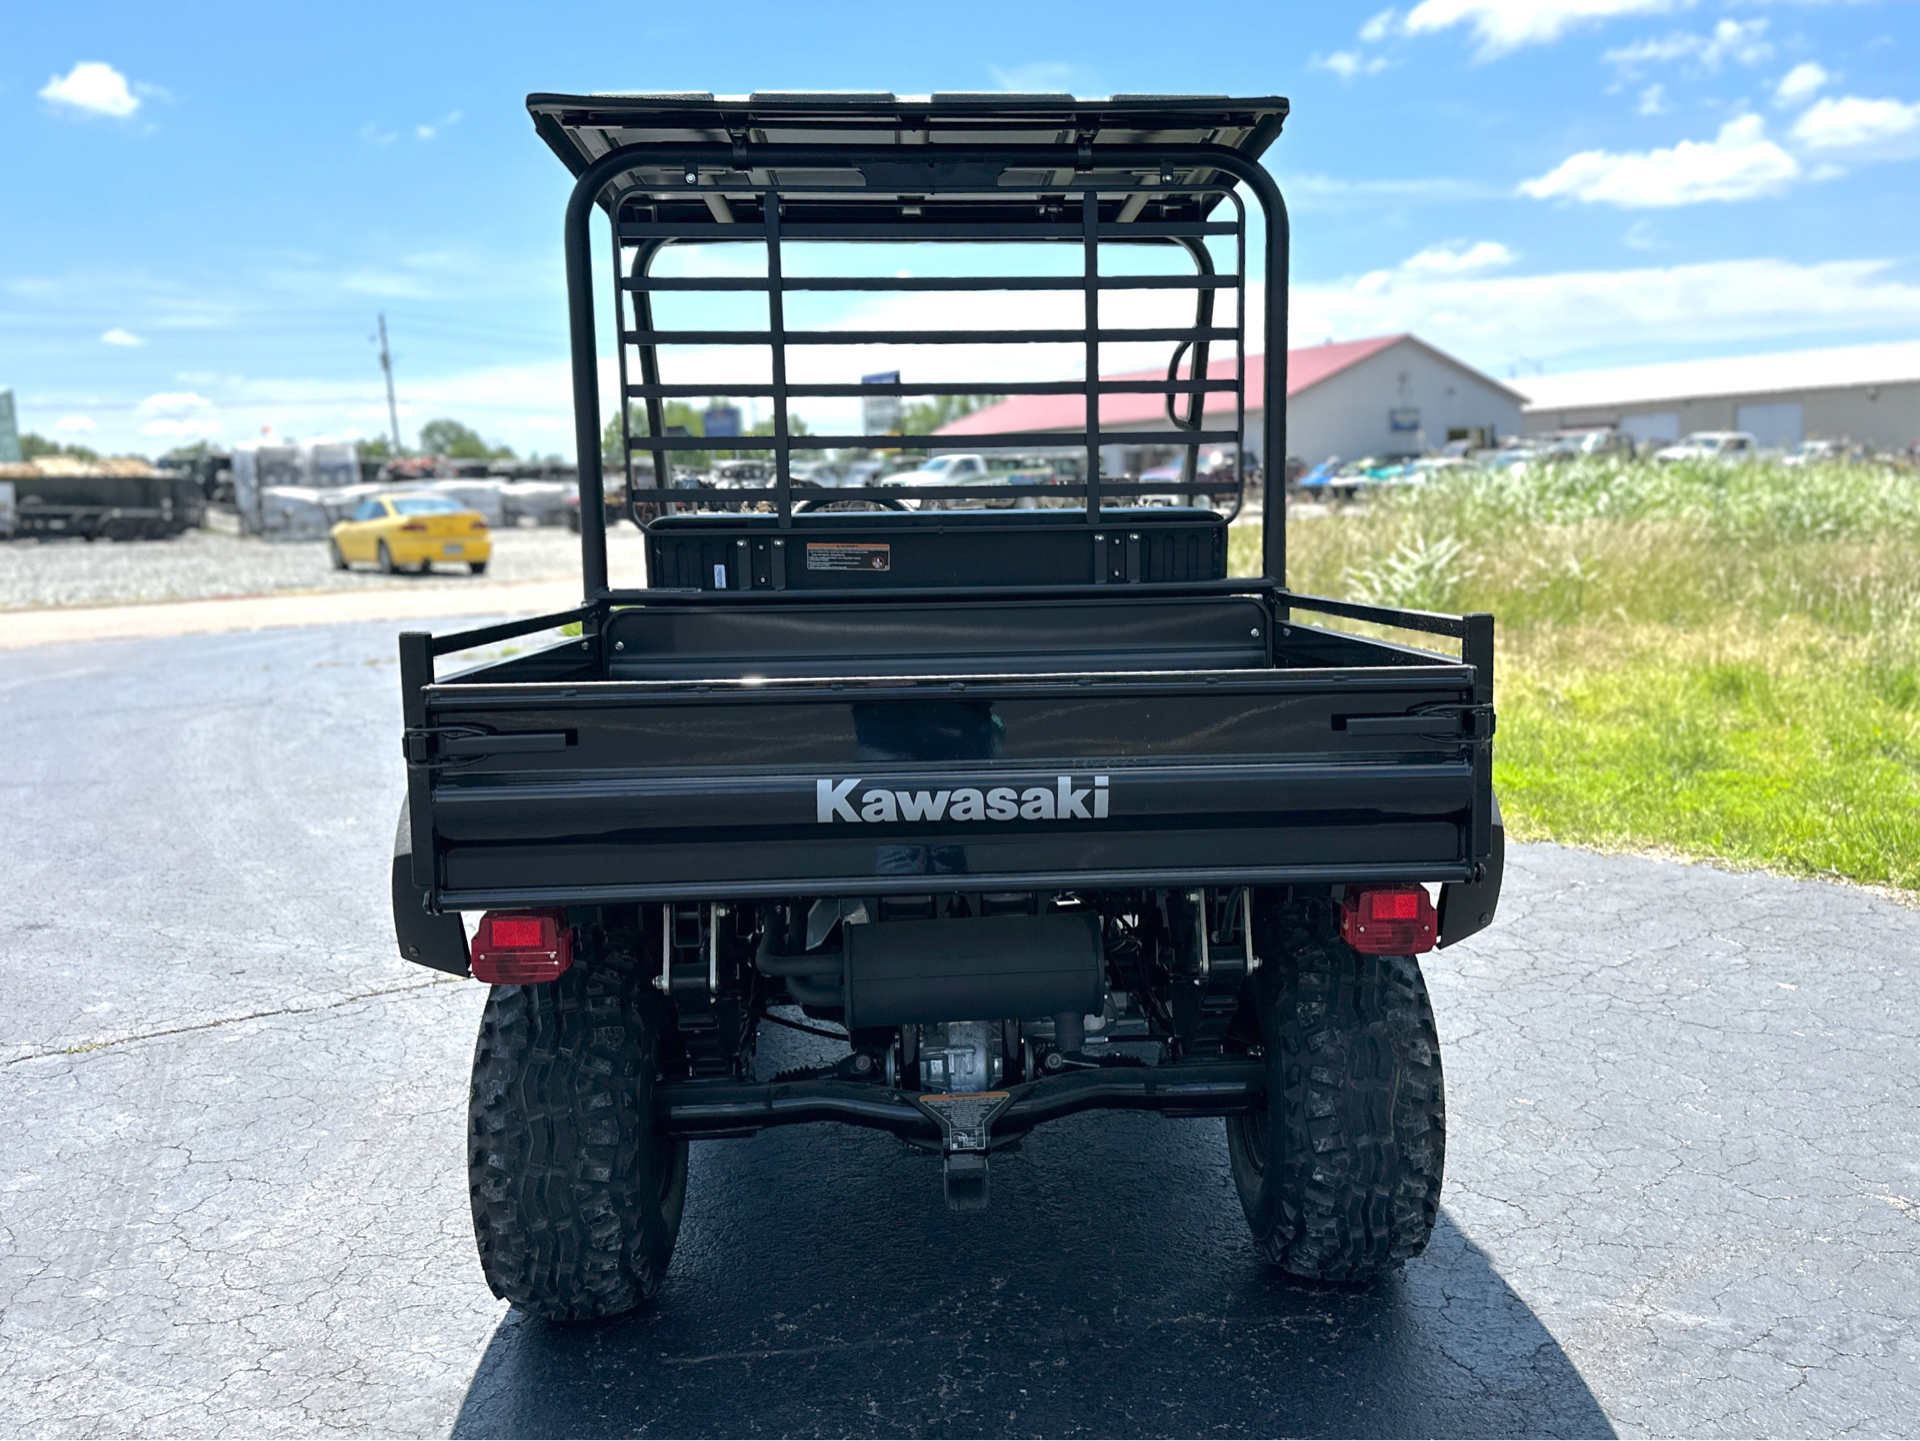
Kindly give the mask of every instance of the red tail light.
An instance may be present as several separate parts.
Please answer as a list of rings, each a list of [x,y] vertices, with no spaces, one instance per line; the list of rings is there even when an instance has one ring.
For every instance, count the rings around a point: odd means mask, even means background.
[[[1437,928],[1435,911],[1424,887],[1350,888],[1342,907],[1342,938],[1352,947],[1363,954],[1388,955],[1412,955],[1432,950],[1435,944]]]
[[[424,532],[429,528],[424,522],[416,521],[410,521],[403,524],[398,528],[403,532]]]
[[[471,968],[474,978],[491,984],[514,985],[537,984],[559,978],[572,964],[572,932],[560,910],[509,913],[488,912],[481,918],[471,945]]]
[[[470,530],[476,532],[485,532],[488,528],[487,523],[481,517],[473,517],[470,522]]]

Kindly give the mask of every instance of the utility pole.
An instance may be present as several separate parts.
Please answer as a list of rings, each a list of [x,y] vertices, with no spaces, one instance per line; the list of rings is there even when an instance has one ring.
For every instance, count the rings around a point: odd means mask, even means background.
[[[403,452],[399,430],[391,361],[384,315],[382,312],[378,318],[378,337],[380,345],[380,361],[385,377],[390,420],[392,452],[396,458]]]

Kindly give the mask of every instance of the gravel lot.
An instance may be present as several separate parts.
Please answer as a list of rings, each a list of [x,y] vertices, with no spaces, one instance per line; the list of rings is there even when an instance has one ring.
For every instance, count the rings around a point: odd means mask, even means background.
[[[272,542],[210,530],[189,532],[169,540],[118,543],[69,540],[0,543],[0,610],[167,601],[322,590],[363,590],[386,587],[455,587],[472,582],[464,566],[439,568],[431,577],[383,576],[370,570],[334,571],[324,541]],[[571,579],[579,577],[579,536],[563,527],[496,529],[494,553],[485,579],[496,582]],[[609,531],[610,570],[616,583],[642,584],[642,537],[629,525]]]
[[[466,1079],[482,988],[411,968],[392,954],[386,871],[402,784],[392,623],[45,647],[0,657],[9,762],[0,775],[0,1114],[0,1434],[77,1436],[1432,1435],[1913,1436],[1920,1428],[1920,915],[1846,887],[1536,846],[1515,848],[1497,925],[1425,961],[1446,1060],[1449,1124],[1446,1192],[1434,1246],[1394,1281],[1365,1293],[1279,1284],[1255,1263],[1228,1176],[1220,1123],[1082,1114],[1035,1133],[1020,1155],[995,1162],[991,1211],[957,1218],[940,1206],[938,1170],[881,1135],[821,1126],[694,1146],[685,1227],[658,1310],[625,1323],[564,1330],[515,1317],[485,1292],[474,1257],[462,1172]],[[762,1056],[774,1068],[800,1059],[780,1035]]]

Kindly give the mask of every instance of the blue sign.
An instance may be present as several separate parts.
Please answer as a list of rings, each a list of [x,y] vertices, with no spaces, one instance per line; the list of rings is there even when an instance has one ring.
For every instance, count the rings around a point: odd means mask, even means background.
[[[704,436],[711,438],[738,438],[742,433],[742,416],[739,407],[728,405],[715,405],[706,410],[704,417]]]
[[[1395,432],[1414,432],[1419,430],[1421,425],[1420,412],[1417,407],[1391,409],[1389,413],[1390,429]]]

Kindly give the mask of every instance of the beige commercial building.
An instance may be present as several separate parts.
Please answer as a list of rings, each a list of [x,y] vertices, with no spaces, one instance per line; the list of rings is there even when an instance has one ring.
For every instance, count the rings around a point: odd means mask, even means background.
[[[1509,382],[1527,396],[1522,425],[1529,434],[1596,425],[1618,428],[1641,441],[1667,441],[1695,431],[1734,430],[1750,432],[1765,447],[1784,447],[1815,439],[1847,441],[1881,451],[1903,451],[1920,440],[1920,340],[1520,378]]]

